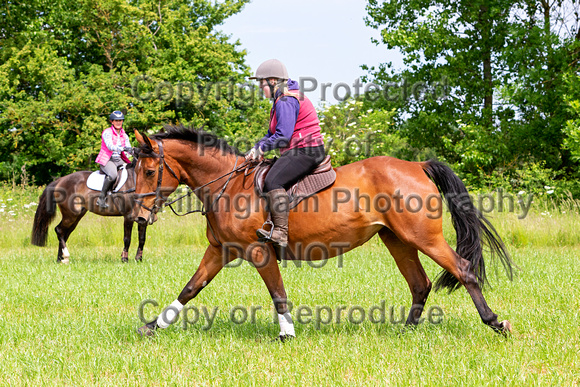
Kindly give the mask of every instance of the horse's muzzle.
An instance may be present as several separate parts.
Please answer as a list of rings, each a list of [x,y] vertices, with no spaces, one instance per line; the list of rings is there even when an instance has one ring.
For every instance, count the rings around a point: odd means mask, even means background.
[[[148,218],[146,218],[141,216],[137,217],[135,221],[140,225],[151,225],[157,220],[157,216],[155,214],[151,213]]]

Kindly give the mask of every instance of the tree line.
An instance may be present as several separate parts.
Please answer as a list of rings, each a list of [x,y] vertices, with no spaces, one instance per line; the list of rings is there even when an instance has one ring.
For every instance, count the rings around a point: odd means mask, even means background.
[[[388,60],[378,65],[362,64],[363,80],[377,84],[383,92],[369,90],[365,95],[321,109],[322,128],[336,166],[381,153],[415,161],[433,157],[448,162],[473,187],[509,186],[539,189],[552,181],[578,196],[578,170],[580,158],[580,88],[578,68],[580,33],[579,5],[577,1],[487,0],[465,1],[404,0],[390,1],[367,0],[367,25],[381,31],[376,44],[403,52],[405,68],[397,69]],[[241,44],[220,32],[219,27],[229,16],[242,12],[247,1],[126,0],[33,0],[25,2],[7,1],[0,13],[0,180],[19,179],[25,170],[39,185],[76,170],[91,169],[100,145],[99,136],[112,109],[127,112],[127,127],[153,133],[169,123],[203,127],[227,138],[256,137],[266,128],[270,103],[260,98],[256,89],[245,83],[250,73]],[[443,85],[436,93],[427,90],[435,85]]]

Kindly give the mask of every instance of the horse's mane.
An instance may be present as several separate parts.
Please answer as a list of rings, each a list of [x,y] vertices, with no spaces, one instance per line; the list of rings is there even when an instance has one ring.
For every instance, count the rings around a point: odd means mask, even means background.
[[[226,140],[217,137],[215,134],[198,129],[181,125],[176,126],[172,125],[165,125],[162,131],[149,137],[155,140],[163,140],[172,139],[188,141],[201,145],[205,148],[209,148],[236,155],[243,156],[244,154],[235,147],[228,144]]]

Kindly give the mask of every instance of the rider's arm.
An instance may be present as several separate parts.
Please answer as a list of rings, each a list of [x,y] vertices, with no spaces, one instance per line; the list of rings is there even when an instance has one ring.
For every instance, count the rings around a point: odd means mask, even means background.
[[[268,132],[268,136],[260,141],[259,145],[264,152],[277,148],[284,147],[288,145],[294,131],[300,107],[300,105],[297,99],[292,97],[287,97],[285,98],[280,98],[276,103],[275,109],[277,122],[276,125],[276,130],[274,134]]]
[[[123,149],[123,147],[121,146],[114,145],[112,139],[112,130],[105,130],[102,135],[102,137],[104,141],[106,146],[110,151],[114,152],[118,152],[120,153]]]

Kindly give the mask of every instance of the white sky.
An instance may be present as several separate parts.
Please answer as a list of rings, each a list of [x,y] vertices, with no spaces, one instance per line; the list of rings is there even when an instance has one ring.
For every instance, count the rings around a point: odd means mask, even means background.
[[[326,103],[336,103],[332,95],[335,90],[341,98],[345,93],[345,88],[335,88],[338,83],[346,83],[354,94],[353,82],[366,72],[359,67],[364,64],[371,66],[391,61],[397,69],[403,67],[400,53],[388,49],[383,45],[376,46],[371,41],[371,37],[379,38],[379,32],[365,25],[364,18],[367,14],[365,10],[366,0],[253,0],[239,13],[226,20],[218,29],[231,36],[231,42],[239,39],[241,46],[247,50],[247,61],[253,72],[263,61],[274,58],[281,60],[286,65],[290,77],[297,80],[301,77],[314,77],[318,83],[317,89],[306,94],[316,106],[320,106],[322,95],[321,83],[332,83],[332,86],[326,88]],[[309,81],[304,85],[313,87]]]

